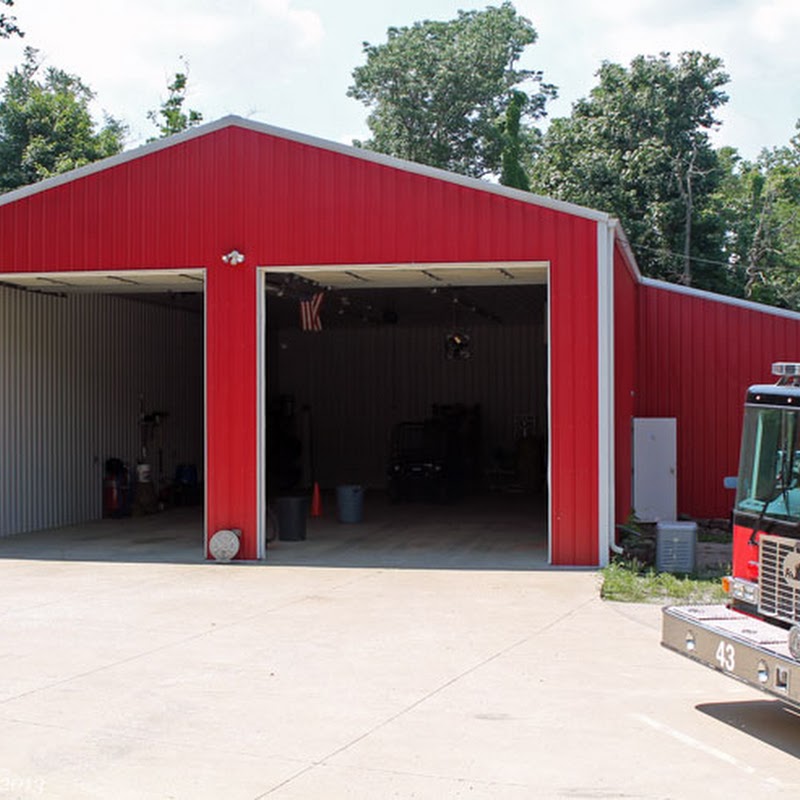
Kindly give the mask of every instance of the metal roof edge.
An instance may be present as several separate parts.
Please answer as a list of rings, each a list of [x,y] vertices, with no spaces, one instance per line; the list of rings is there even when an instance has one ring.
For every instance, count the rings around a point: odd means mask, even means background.
[[[644,277],[639,267],[628,238],[620,222],[617,218],[612,218],[610,224],[616,238],[619,242],[628,267],[637,283],[641,283]]]
[[[404,171],[495,194],[553,210],[597,221],[607,222],[611,217],[608,213],[560,200],[466,176],[439,168],[413,162],[366,149],[340,143],[250,120],[237,117],[229,117],[233,124],[244,128],[355,158]]]
[[[56,176],[11,191],[0,196],[0,206],[12,203],[18,200],[103,171],[229,127],[237,127],[371,162],[381,165],[489,193],[571,215],[606,223],[612,218],[607,213],[559,200],[473,178],[364,149],[319,138],[233,115],[228,115],[219,119],[135,148]]]
[[[10,191],[0,195],[0,206],[12,203],[24,198],[115,167],[162,150],[170,148],[233,125],[238,118],[233,116],[227,116],[211,122],[165,138],[159,139],[109,157]]]
[[[800,322],[800,312],[788,310],[765,304],[699,289],[650,278],[642,277],[641,284],[647,287],[669,291],[694,297],[700,299],[726,304],[761,313],[766,313]]]

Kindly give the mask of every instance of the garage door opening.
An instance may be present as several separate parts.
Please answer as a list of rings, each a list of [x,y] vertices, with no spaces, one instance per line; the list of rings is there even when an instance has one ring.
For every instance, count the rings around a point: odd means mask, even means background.
[[[468,553],[505,558],[513,551],[521,564],[547,561],[548,387],[547,300],[547,264],[510,264],[286,269],[266,271],[265,462],[267,498],[273,508],[287,496],[307,494],[316,482],[322,490],[323,516],[308,523],[309,544],[293,550],[299,560],[319,545],[313,538],[348,546],[358,564],[369,549],[419,548],[422,557],[414,565],[456,558]],[[338,523],[343,490],[363,491],[363,525]]]
[[[111,560],[149,556],[163,544],[163,558],[170,560],[170,546],[181,549],[191,541],[199,558],[203,556],[204,399],[203,395],[204,349],[203,272],[197,271],[139,271],[119,273],[64,273],[0,276],[0,302],[5,326],[0,340],[5,368],[0,432],[10,477],[0,487],[0,535],[5,549],[20,534],[50,529],[49,537],[39,537],[43,548],[59,548],[68,557],[97,557],[105,551]]]

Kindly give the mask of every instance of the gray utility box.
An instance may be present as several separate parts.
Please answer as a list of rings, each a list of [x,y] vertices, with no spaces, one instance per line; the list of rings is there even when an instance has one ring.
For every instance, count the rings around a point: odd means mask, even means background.
[[[696,559],[697,523],[693,522],[670,521],[657,523],[656,538],[656,569],[661,572],[690,573],[694,571]]]

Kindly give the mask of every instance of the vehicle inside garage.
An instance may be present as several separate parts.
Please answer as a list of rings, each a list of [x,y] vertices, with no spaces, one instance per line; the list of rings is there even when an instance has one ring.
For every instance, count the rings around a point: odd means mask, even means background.
[[[266,453],[268,498],[272,506],[284,496],[311,492],[316,483],[321,489],[327,518],[342,516],[342,490],[362,490],[365,518],[394,523],[401,536],[438,536],[437,532],[480,519],[483,536],[507,523],[515,532],[507,541],[546,545],[547,451],[547,272],[543,265],[510,268],[442,265],[421,269],[387,267],[268,272],[266,277],[267,395]]]

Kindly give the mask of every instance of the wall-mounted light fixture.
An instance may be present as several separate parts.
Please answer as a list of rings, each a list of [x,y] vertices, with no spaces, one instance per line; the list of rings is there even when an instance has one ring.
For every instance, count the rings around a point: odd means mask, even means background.
[[[223,262],[232,266],[237,266],[241,264],[245,261],[245,255],[235,249],[221,257]]]

